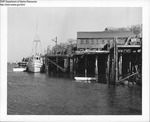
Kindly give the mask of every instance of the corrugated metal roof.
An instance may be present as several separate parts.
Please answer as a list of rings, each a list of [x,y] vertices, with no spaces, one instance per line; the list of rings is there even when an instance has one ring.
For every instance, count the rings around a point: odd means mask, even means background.
[[[135,37],[136,35],[131,31],[126,31],[120,32],[116,31],[112,32],[108,31],[96,32],[92,31],[94,32],[77,32],[77,36],[78,40],[80,38],[112,38],[116,37],[121,38],[126,38],[130,36],[131,37]]]

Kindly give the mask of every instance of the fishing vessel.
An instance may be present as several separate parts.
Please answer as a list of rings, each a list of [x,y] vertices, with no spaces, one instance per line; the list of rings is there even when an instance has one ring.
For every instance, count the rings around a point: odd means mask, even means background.
[[[39,45],[40,42],[40,49],[41,47],[41,42],[38,35],[38,28],[37,30],[38,26],[38,22],[37,20],[37,25],[35,38],[34,38],[32,51],[31,56],[29,59],[27,66],[27,70],[30,72],[34,72],[32,73],[38,72],[42,72],[43,71],[43,67],[44,63],[43,63],[42,48],[40,54],[38,49]]]
[[[26,71],[27,67],[27,62],[20,62],[16,64],[18,65],[14,67],[13,70],[15,72],[21,72]]]
[[[28,63],[27,66],[28,71],[33,72],[42,72],[43,70],[43,64],[44,66],[43,62],[43,58],[41,54],[36,54],[31,57],[30,58]]]

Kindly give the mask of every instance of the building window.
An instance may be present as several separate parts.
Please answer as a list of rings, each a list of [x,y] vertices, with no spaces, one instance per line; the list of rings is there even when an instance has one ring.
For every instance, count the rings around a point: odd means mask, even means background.
[[[87,44],[89,44],[89,40],[87,38],[86,43]]]
[[[96,43],[97,44],[99,44],[99,40],[97,38]]]
[[[90,40],[91,44],[94,44],[94,40],[92,40],[94,39]]]
[[[84,41],[82,40],[80,40],[80,44],[84,44]]]
[[[103,44],[105,44],[105,40],[103,38],[102,43]]]
[[[81,40],[79,39],[78,38],[77,43],[80,44]]]
[[[97,40],[95,39],[94,38],[94,43],[97,44]]]
[[[99,39],[98,40],[97,44],[101,44],[102,42],[101,41],[103,40]]]

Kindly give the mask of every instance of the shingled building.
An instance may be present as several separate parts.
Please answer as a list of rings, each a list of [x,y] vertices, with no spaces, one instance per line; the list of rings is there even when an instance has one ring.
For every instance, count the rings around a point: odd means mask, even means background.
[[[113,41],[114,37],[118,37],[117,40],[117,44],[122,45],[123,43],[124,45],[126,41],[135,37],[136,35],[131,31],[124,31],[122,32],[112,31],[113,32],[109,31],[93,32],[95,31],[91,32],[77,32],[77,50],[86,50],[90,49],[91,50],[102,50],[106,44],[107,44],[112,41]]]

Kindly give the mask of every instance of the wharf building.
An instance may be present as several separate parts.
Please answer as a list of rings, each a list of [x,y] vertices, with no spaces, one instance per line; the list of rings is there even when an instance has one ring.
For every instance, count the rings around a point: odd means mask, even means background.
[[[98,78],[98,82],[111,84],[115,84],[129,77],[131,79],[133,75],[139,71],[140,73],[141,71],[142,59],[141,47],[141,43],[142,39],[137,37],[132,31],[125,31],[121,32],[115,31],[104,31],[100,32],[77,32],[77,50],[75,56],[75,70],[76,76],[78,76],[93,77],[93,76]]]
[[[104,46],[106,46],[109,42],[113,42],[114,37],[117,37],[117,43],[118,45],[122,45],[125,44],[126,40],[132,39],[132,40],[134,39],[136,35],[131,31],[119,32],[113,31],[115,32],[104,31],[102,32],[77,32],[77,48],[79,51],[86,50],[103,50]]]

